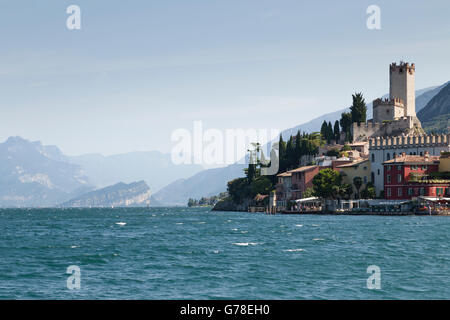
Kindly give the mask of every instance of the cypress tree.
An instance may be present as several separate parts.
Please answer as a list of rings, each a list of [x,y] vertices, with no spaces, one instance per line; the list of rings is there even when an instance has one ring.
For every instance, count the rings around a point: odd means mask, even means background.
[[[333,129],[334,136],[334,140],[335,140],[337,144],[340,138],[340,133],[339,122],[340,121],[336,120],[334,126],[334,131]]]
[[[352,122],[356,122],[358,123],[362,122],[366,122],[367,112],[367,107],[364,99],[362,93],[356,93],[352,95],[353,101],[353,103],[351,107],[350,107],[352,119]]]

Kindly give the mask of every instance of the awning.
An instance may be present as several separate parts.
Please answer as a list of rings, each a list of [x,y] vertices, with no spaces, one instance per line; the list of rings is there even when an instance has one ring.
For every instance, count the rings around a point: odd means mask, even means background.
[[[319,199],[318,197],[310,197],[308,198],[299,199],[295,200],[295,202],[300,203],[314,201],[320,200]]]

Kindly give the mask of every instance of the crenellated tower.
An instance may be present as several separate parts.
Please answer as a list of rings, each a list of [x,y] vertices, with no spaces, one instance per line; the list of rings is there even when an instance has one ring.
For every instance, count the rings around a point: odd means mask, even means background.
[[[404,103],[404,116],[416,116],[415,107],[415,65],[413,62],[411,65],[407,62],[400,62],[400,64],[392,63],[390,66],[390,100],[399,99]]]

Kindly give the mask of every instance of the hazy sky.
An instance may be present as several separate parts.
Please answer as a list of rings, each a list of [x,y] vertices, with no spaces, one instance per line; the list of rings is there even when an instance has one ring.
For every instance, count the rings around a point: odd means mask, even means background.
[[[158,150],[169,153],[173,145],[170,140],[171,133],[178,128],[192,129],[193,120],[202,120],[204,128],[273,128],[284,129],[300,124],[324,113],[350,106],[352,92],[362,91],[368,102],[388,92],[388,64],[394,61],[404,60],[416,62],[416,89],[438,85],[450,80],[450,1],[360,1],[240,0],[102,1],[98,0],[46,1],[0,0],[0,142],[13,135],[57,145],[69,155],[94,152],[109,154],[140,150]],[[66,9],[71,3],[81,7],[81,30],[67,30],[66,25]],[[368,30],[366,9],[371,3],[381,7],[381,30]]]

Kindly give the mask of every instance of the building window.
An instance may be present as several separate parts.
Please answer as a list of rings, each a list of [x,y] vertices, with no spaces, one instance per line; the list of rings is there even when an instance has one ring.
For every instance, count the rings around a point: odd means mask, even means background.
[[[375,156],[372,152],[371,159],[372,160],[370,161],[375,162]]]
[[[402,182],[402,176],[403,175],[399,174],[397,176],[397,182],[400,183]]]
[[[386,191],[388,197],[392,196],[391,195],[391,188],[387,188]]]
[[[422,165],[422,170],[427,170],[427,165]]]
[[[388,171],[390,171],[392,166],[388,165],[387,168]]]
[[[367,176],[364,176],[364,180],[363,178],[364,184],[367,184]]]
[[[387,160],[390,160],[390,153],[387,153]]]
[[[371,181],[374,185],[375,183],[375,177],[374,172],[371,172]]]
[[[393,159],[397,158],[396,157],[396,153],[394,151],[393,155]]]
[[[402,195],[402,188],[398,188],[398,196],[401,197]]]
[[[390,185],[391,181],[391,175],[388,174],[387,177],[387,183],[389,183]]]
[[[380,175],[380,169],[378,169],[377,172],[378,175]]]
[[[425,189],[426,188],[422,187],[420,189],[420,195],[424,195],[425,193]]]
[[[397,165],[397,170],[400,171],[401,171],[402,167],[401,165]]]
[[[412,196],[413,194],[413,188],[408,188],[408,195]]]
[[[420,156],[423,156],[423,152],[420,152]]]

